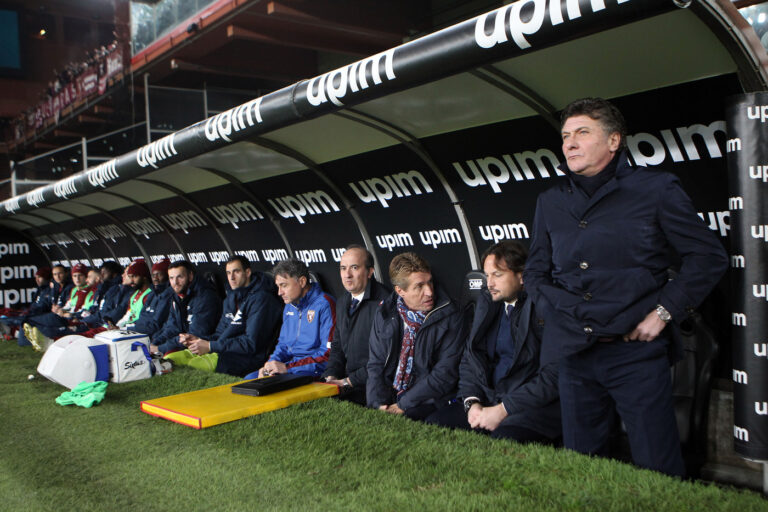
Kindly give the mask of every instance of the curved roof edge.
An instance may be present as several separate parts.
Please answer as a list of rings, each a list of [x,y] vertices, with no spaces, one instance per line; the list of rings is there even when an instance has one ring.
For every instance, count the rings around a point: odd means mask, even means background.
[[[672,0],[569,0],[564,11],[561,3],[544,0],[520,0],[421,38],[255,99],[183,129],[90,169],[0,203],[0,218],[87,194],[131,179],[232,143],[248,139],[274,130],[455,74],[481,65],[524,54],[673,10],[679,3]]]

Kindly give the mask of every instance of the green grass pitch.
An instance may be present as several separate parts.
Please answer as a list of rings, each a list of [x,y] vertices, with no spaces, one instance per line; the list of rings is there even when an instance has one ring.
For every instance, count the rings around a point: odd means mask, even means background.
[[[90,409],[57,406],[53,399],[66,389],[38,376],[30,381],[26,376],[35,374],[40,355],[4,341],[0,346],[0,511],[78,511],[319,510],[391,511],[462,510],[596,510],[767,511],[768,503],[759,494],[695,482],[680,481],[614,461],[590,458],[561,449],[493,440],[484,436],[432,427],[327,398],[199,431],[141,413],[139,401],[236,381],[230,376],[208,374],[184,368],[167,375],[134,383],[110,384],[104,402]]]

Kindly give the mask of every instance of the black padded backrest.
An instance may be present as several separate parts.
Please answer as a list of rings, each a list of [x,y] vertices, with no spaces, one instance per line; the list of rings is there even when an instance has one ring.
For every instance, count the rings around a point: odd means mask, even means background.
[[[202,277],[211,284],[219,297],[222,301],[225,298],[228,287],[225,283],[224,279],[219,273],[210,271],[212,272],[205,272]]]
[[[707,413],[713,364],[719,351],[719,347],[713,332],[704,322],[699,313],[694,313],[680,325],[680,337],[683,348],[683,358],[672,367],[672,382],[676,413],[681,442],[687,444],[702,438],[706,433],[701,430],[707,427],[704,420]]]
[[[465,275],[462,281],[459,304],[462,310],[469,308],[473,311],[478,297],[486,285],[485,276],[483,272],[479,270],[472,270]]]

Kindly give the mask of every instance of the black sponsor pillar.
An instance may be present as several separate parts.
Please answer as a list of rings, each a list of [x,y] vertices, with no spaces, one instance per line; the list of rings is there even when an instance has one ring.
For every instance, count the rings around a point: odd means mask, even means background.
[[[768,461],[768,292],[768,179],[768,91],[731,96],[726,107],[727,134],[727,158],[730,194],[729,201],[731,228],[731,268],[733,292],[731,313],[733,357],[734,405],[734,443],[736,452],[749,459]]]

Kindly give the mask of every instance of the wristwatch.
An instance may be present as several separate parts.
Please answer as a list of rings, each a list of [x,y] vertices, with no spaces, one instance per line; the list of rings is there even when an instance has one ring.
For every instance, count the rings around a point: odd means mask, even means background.
[[[667,323],[672,319],[671,315],[667,309],[665,308],[660,304],[659,303],[656,307],[656,312],[660,319],[666,323]]]
[[[475,398],[471,398],[464,401],[464,410],[465,414],[468,414],[472,406],[472,405],[481,403],[479,399]]]

